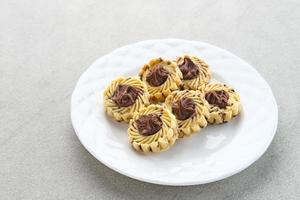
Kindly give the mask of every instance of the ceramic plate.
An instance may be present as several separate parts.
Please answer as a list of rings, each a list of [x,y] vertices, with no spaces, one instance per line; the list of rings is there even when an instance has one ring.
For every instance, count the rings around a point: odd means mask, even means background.
[[[253,67],[238,57],[225,50],[206,43],[175,39],[145,41],[122,47],[96,60],[81,76],[73,92],[71,102],[71,117],[73,126],[78,137],[87,150],[101,162],[113,170],[132,178],[147,182],[166,185],[191,185],[207,183],[223,179],[237,173],[246,168],[259,158],[266,150],[270,144],[276,132],[278,117],[277,105],[269,85]],[[240,93],[243,109],[240,115],[227,124],[208,126],[199,133],[187,138],[177,140],[176,144],[166,152],[150,155],[143,155],[135,152],[128,142],[127,135],[127,124],[115,122],[104,113],[102,94],[105,87],[118,76],[137,75],[140,67],[153,57],[163,57],[173,59],[185,53],[193,54],[202,58],[210,65],[212,72],[212,77],[217,80],[231,85]]]

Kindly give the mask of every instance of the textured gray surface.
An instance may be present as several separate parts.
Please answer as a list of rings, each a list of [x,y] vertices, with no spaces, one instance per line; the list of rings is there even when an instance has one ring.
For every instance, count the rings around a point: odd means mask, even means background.
[[[27,1],[23,0],[1,0],[0,5],[0,189],[0,200],[13,199],[256,199],[300,199],[300,136],[300,109],[298,104],[300,97],[300,55],[299,0],[277,1],[240,1],[236,0],[224,1],[188,1],[170,0],[166,1],[152,0],[145,1],[133,0],[129,1],[63,0],[44,1],[38,0]],[[81,73],[98,57],[118,47],[141,40],[170,37],[204,41],[227,49],[253,64],[268,82],[272,88],[279,107],[279,121],[277,134],[269,149],[259,160],[246,170],[230,178],[210,184],[186,187],[167,187],[140,182],[121,175],[104,166],[89,154],[79,142],[74,133],[70,121],[70,96],[74,86]]]

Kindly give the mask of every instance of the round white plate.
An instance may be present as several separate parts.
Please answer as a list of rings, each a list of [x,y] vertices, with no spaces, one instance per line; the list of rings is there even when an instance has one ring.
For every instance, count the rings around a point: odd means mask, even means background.
[[[235,174],[248,167],[262,155],[270,144],[276,132],[278,117],[277,105],[269,85],[254,68],[238,57],[223,49],[201,42],[173,39],[145,41],[122,47],[96,60],[81,76],[74,90],[71,101],[71,117],[73,126],[78,137],[87,150],[101,162],[110,168],[122,174],[142,181],[166,185],[189,185],[202,184],[219,180]],[[104,114],[102,95],[104,88],[114,79],[119,76],[137,75],[140,67],[153,57],[163,57],[173,59],[185,53],[194,54],[204,59],[211,67],[213,78],[233,86],[241,95],[243,110],[240,115],[227,124],[209,126],[191,137],[177,140],[176,144],[166,152],[150,155],[143,155],[135,152],[127,141],[127,124],[116,122]]]

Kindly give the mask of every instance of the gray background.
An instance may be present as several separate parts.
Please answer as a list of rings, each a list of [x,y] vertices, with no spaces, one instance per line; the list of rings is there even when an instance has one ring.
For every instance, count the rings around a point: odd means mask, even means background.
[[[241,1],[237,0],[223,1],[207,0],[203,1],[177,0],[158,1],[150,0],[110,1],[88,0],[54,0],[50,1],[34,0],[0,0],[0,199],[178,199],[300,199],[300,137],[299,108],[298,104],[300,97],[300,55],[299,34],[300,2],[296,0],[281,1],[259,0]],[[118,47],[135,42],[155,38],[180,38],[203,41],[225,48],[243,58],[256,67],[273,89],[279,108],[279,121],[277,134],[267,152],[249,168],[234,176],[218,182],[204,185],[184,187],[168,187],[145,183],[128,178],[113,171],[101,164],[86,151],[75,135],[70,122],[70,96],[77,80],[81,74],[94,60]]]

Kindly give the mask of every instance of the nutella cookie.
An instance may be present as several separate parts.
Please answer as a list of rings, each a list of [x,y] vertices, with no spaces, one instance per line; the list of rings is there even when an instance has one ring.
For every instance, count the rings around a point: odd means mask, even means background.
[[[122,121],[129,122],[135,112],[137,112],[145,106],[149,105],[149,99],[148,101],[149,96],[146,85],[142,81],[137,78],[131,77],[120,77],[114,80],[113,80],[111,84],[105,89],[104,94],[104,105],[106,113],[118,121]]]
[[[211,72],[209,67],[204,61],[199,58],[195,56],[191,56],[186,55],[179,57],[176,61],[179,68],[182,73],[182,80],[184,89],[198,90],[202,90],[204,86],[208,83],[211,78]]]
[[[161,58],[156,58],[158,59],[153,59],[149,61],[149,63],[144,65],[140,71],[139,75],[141,79],[147,86],[148,90],[150,94],[150,98],[153,102],[157,102],[164,101],[165,97],[167,97],[172,91],[177,90],[178,90],[182,83],[181,81],[182,75],[175,62],[167,60],[165,60]]]
[[[165,105],[176,117],[178,125],[178,132],[180,137],[188,136],[197,131],[198,131],[207,126],[207,119],[209,116],[208,106],[206,101],[203,99],[203,95],[200,91],[186,90],[181,91],[174,91],[166,98]]]
[[[241,105],[240,98],[239,94],[235,92],[235,90],[225,84],[214,82],[216,83],[210,83],[206,86],[204,90],[205,94],[205,98],[209,105],[209,109],[210,115],[208,119],[208,122],[212,124],[218,124],[230,121],[231,119],[240,113],[241,109]]]
[[[129,140],[135,150],[146,153],[154,152],[158,152],[166,150],[174,144],[178,137],[176,130],[177,124],[175,117],[171,112],[162,106],[158,105],[151,105],[144,108],[134,115],[129,124],[128,133]]]

